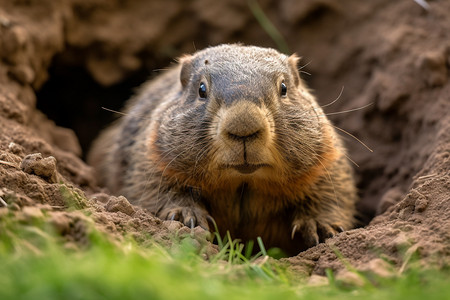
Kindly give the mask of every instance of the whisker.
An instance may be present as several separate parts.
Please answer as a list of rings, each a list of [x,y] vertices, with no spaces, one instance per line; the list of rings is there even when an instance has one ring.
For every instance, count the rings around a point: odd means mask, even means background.
[[[363,142],[355,136],[347,131],[343,129],[336,126],[329,122],[327,122],[323,124],[327,124],[344,133],[351,137],[357,141],[368,150],[371,152],[373,152],[373,150]],[[292,118],[289,122],[288,124],[295,124],[294,122],[299,118]],[[302,122],[308,121],[308,119],[302,119]],[[366,107],[370,105],[365,105],[367,106],[362,107],[361,109]],[[371,105],[372,103],[369,104]]]
[[[345,157],[352,163],[357,167],[359,168],[360,166],[352,159],[351,159],[349,155],[344,152],[342,152]],[[336,146],[328,145],[321,145],[322,149],[332,149]],[[288,125],[295,125],[298,123],[294,121],[296,120],[289,120]],[[302,121],[307,121],[307,119],[302,119]],[[334,126],[328,122],[324,124],[328,124]]]
[[[324,115],[320,115],[322,116],[327,115],[325,116],[334,115],[345,113],[361,110],[366,108],[374,104],[372,103],[374,102],[372,102],[368,104],[358,108],[355,108],[343,111],[337,112],[325,113]]]
[[[193,148],[201,147],[201,149],[198,154],[196,159],[196,164],[195,162],[194,171],[197,165],[198,161],[198,159],[197,159],[201,154],[201,156],[208,152],[208,145],[209,145],[208,141],[202,140],[201,139],[198,143],[194,143],[189,147],[185,149],[179,153],[174,157],[171,160],[165,167],[163,171],[161,172],[157,195],[157,202],[159,201],[159,197],[163,179],[165,175],[164,174],[171,164],[182,155],[186,153],[187,152],[191,152]],[[174,148],[169,151],[167,151],[164,155],[159,161],[163,160],[169,155],[175,151],[179,149],[178,148]],[[204,138],[205,138],[209,136],[207,130],[204,130],[204,134],[199,137]],[[156,166],[159,162],[155,162]],[[169,147],[171,146],[169,145],[165,145]],[[150,174],[151,177],[154,174]]]
[[[299,71],[308,66],[312,61],[311,59],[310,61],[305,64],[297,69],[299,70]]]
[[[107,111],[122,115],[126,116],[129,115],[129,114],[114,110],[104,107],[100,107],[103,109]]]
[[[368,146],[355,136],[347,131],[345,131],[345,130],[338,127],[330,123],[330,125],[334,127],[336,129],[348,135],[353,138],[366,148],[368,150],[371,152],[373,152],[374,151],[370,148]]]
[[[210,146],[208,142],[204,142],[206,143],[203,145],[199,143],[199,144],[195,146],[199,146],[201,145],[203,146],[198,153],[195,159],[195,162],[193,170],[195,171],[197,167],[198,163],[205,154],[209,152],[210,148]]]
[[[332,105],[339,100],[342,95],[344,90],[344,86],[342,86],[341,90],[337,98],[331,102],[327,104],[320,106],[322,108]]]
[[[360,168],[360,166],[352,159],[344,152],[343,151],[343,155],[351,162],[357,167]]]
[[[156,72],[167,71],[171,69],[169,68],[157,68],[159,69],[154,69],[151,71]]]
[[[110,109],[105,107],[100,107],[103,109],[110,112],[121,115],[125,116],[132,115],[131,113],[126,113]],[[136,115],[134,115],[134,117],[144,120],[151,120],[151,118],[147,117],[140,116]]]

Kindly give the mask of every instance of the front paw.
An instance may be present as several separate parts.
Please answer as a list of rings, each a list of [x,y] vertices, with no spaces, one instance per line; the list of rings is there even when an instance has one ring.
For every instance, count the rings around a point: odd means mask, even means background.
[[[292,228],[291,237],[293,240],[296,234],[300,234],[304,241],[307,247],[315,246],[322,242],[326,239],[332,237],[338,233],[344,231],[343,225],[339,224],[320,221],[315,218],[311,217],[300,217],[295,219],[292,223]]]
[[[209,230],[209,226],[207,221],[209,214],[205,209],[198,207],[193,207],[172,206],[170,207],[166,207],[160,210],[157,215],[160,219],[167,220],[173,220],[182,222],[186,226],[193,228],[199,226],[206,230]]]

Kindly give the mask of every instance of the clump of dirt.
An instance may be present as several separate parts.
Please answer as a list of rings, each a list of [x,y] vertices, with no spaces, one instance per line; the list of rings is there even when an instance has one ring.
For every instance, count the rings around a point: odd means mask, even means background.
[[[429,10],[412,1],[333,1],[315,0],[299,2],[294,0],[278,1],[258,1],[269,19],[281,32],[290,48],[304,58],[303,77],[315,91],[321,104],[334,103],[323,107],[346,140],[350,157],[360,166],[355,168],[361,198],[359,219],[365,227],[344,232],[311,249],[285,260],[292,269],[304,274],[324,275],[326,267],[335,270],[343,279],[347,276],[341,255],[358,269],[384,273],[380,258],[402,271],[412,256],[417,254],[422,265],[444,267],[450,265],[450,72],[450,34],[449,3],[445,1],[429,1]],[[145,244],[149,235],[160,241],[168,241],[172,233],[187,231],[178,223],[158,220],[140,208],[130,205],[125,198],[112,196],[98,186],[92,171],[81,159],[82,149],[73,130],[59,127],[36,108],[36,89],[52,90],[52,93],[41,93],[38,101],[51,115],[51,108],[70,102],[71,108],[65,118],[79,113],[76,127],[91,132],[103,126],[97,114],[108,103],[109,97],[93,99],[90,86],[124,88],[123,83],[137,74],[147,76],[150,70],[166,67],[172,59],[186,52],[212,44],[235,42],[265,46],[276,46],[256,20],[245,1],[134,1],[73,0],[63,1],[0,1],[0,206],[26,220],[45,214],[60,234],[70,242],[85,244],[86,222],[91,219],[101,229],[120,239],[126,232]],[[58,84],[53,84],[48,70],[59,76]],[[356,138],[368,145],[374,152],[367,150]],[[67,74],[74,68],[85,71]],[[83,79],[91,75],[89,84]]]

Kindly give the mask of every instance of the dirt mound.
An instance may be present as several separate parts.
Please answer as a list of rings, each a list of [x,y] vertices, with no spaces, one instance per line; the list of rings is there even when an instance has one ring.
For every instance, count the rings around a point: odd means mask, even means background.
[[[361,268],[378,269],[381,258],[401,268],[414,253],[424,265],[450,266],[450,248],[450,63],[450,2],[430,1],[427,9],[410,0],[396,1],[380,0],[365,2],[355,0],[337,1],[314,0],[300,2],[291,0],[281,1],[258,1],[271,22],[280,30],[291,50],[304,57],[305,77],[323,105],[335,100],[344,86],[340,99],[324,108],[336,125],[349,133],[342,132],[349,149],[349,155],[360,167],[355,167],[361,196],[360,220],[368,226],[343,233],[286,261],[295,269],[307,274],[323,275],[326,268],[343,271],[343,260],[336,257],[340,253],[352,264]],[[82,161],[80,144],[72,130],[58,127],[36,108],[36,103],[50,115],[75,120],[71,126],[86,146],[102,125],[100,105],[110,107],[115,94],[126,95],[124,82],[135,76],[136,82],[143,79],[154,69],[164,67],[175,57],[212,44],[235,42],[277,47],[258,21],[245,1],[120,1],[84,0],[50,1],[0,1],[0,206],[5,204],[21,218],[46,211],[62,234],[75,241],[83,240],[82,218],[77,210],[90,210],[96,224],[119,238],[125,231],[134,234],[138,240],[145,241],[144,231],[164,241],[179,226],[174,223],[161,222],[122,198],[111,197],[97,185],[91,168]],[[354,135],[372,148],[372,153],[349,135]],[[35,92],[41,89],[48,92],[40,92],[38,101]]]

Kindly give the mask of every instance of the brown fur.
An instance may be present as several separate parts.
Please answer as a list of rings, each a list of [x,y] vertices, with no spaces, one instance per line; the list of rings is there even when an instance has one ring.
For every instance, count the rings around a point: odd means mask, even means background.
[[[291,254],[295,254],[342,230],[352,228],[357,198],[351,169],[345,156],[345,151],[334,129],[299,76],[297,69],[298,59],[295,55],[288,57],[271,49],[233,45],[222,45],[182,57],[179,64],[143,86],[142,90],[130,101],[125,111],[126,115],[104,132],[94,144],[88,160],[96,169],[101,180],[115,193],[125,195],[131,202],[147,208],[161,218],[179,220],[189,226],[198,225],[209,228],[207,217],[212,215],[222,235],[228,230],[234,238],[240,238],[245,241],[261,236],[266,247],[279,247]],[[203,99],[199,93],[200,83],[204,84],[207,96]],[[281,89],[282,82],[287,86],[287,95],[283,95]]]

